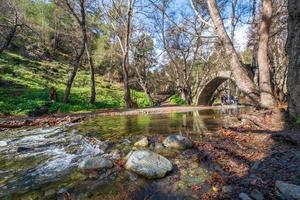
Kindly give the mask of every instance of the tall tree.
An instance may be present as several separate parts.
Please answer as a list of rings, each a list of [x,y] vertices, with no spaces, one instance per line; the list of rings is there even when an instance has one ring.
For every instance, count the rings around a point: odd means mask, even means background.
[[[272,107],[275,103],[275,101],[271,85],[270,68],[270,61],[268,55],[268,45],[269,41],[270,27],[272,19],[272,0],[262,0],[261,20],[258,35],[259,33],[258,50],[257,55],[259,70],[259,77],[260,99],[260,103],[262,107]]]
[[[287,50],[289,58],[288,71],[288,108],[290,116],[294,118],[300,116],[300,57],[299,59],[300,51],[300,0],[288,0],[288,11],[289,15],[288,20],[288,29]]]
[[[8,48],[11,43],[17,32],[18,28],[23,26],[22,17],[16,6],[14,1],[10,0],[9,0],[2,2],[0,6],[1,15],[0,20],[0,29],[1,27],[0,34],[0,53],[1,53],[6,49]]]
[[[127,0],[127,6],[125,0],[113,0],[108,3],[102,0],[102,6],[103,10],[107,16],[108,22],[110,24],[114,34],[116,36],[117,40],[122,52],[122,67],[123,75],[124,95],[124,99],[126,108],[130,108],[134,106],[131,98],[129,80],[129,58],[130,42],[132,30],[132,25],[133,11],[135,3],[135,0]],[[124,7],[126,8],[124,11]]]
[[[230,67],[233,73],[234,78],[240,90],[249,97],[253,104],[258,105],[259,103],[259,93],[255,85],[249,76],[246,68],[245,68],[240,60],[236,50],[233,45],[233,44],[226,31],[221,17],[219,9],[217,5],[216,0],[207,0],[208,8],[211,17],[216,30],[216,32],[226,52],[226,53],[230,60]]]
[[[133,43],[133,63],[132,63],[136,73],[137,81],[140,86],[143,90],[146,95],[148,101],[151,106],[153,106],[154,105],[153,98],[150,91],[150,80],[151,70],[155,65],[155,55],[154,44],[152,38],[148,35],[144,33],[142,33],[142,35],[137,38]]]
[[[75,5],[72,5],[70,1],[68,0],[64,0],[64,2],[69,11],[74,17],[79,25],[80,25],[82,36],[81,46],[78,52],[77,50],[72,70],[68,80],[66,86],[64,94],[64,103],[67,103],[69,100],[70,91],[75,77],[76,77],[77,72],[83,56],[85,51],[86,51],[90,66],[91,72],[91,94],[90,101],[91,103],[95,103],[95,98],[96,94],[95,89],[95,76],[93,60],[90,50],[88,42],[87,28],[86,11],[86,1],[84,0],[79,0],[80,15],[76,13]]]

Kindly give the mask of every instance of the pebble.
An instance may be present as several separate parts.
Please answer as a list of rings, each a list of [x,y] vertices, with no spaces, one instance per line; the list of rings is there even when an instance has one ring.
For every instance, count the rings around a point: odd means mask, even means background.
[[[240,199],[243,200],[253,200],[245,193],[240,193],[239,196]]]
[[[256,200],[264,200],[264,196],[263,195],[259,190],[255,189],[251,191],[250,196]]]

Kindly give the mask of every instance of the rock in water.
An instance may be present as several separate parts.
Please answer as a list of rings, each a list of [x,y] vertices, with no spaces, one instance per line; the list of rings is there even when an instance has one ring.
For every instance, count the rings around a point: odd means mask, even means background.
[[[89,158],[85,158],[79,165],[78,168],[82,170],[94,170],[106,168],[112,168],[113,166],[113,165],[112,161],[107,158],[103,157],[87,157]]]
[[[193,146],[191,140],[190,140],[187,138],[183,136],[179,135],[170,135],[172,136],[168,136],[163,142],[164,146],[171,148],[180,149],[187,149],[192,147]]]
[[[134,146],[139,147],[147,147],[149,143],[148,140],[148,138],[146,137],[144,137],[138,141],[134,144]]]
[[[244,200],[253,200],[245,193],[240,193],[239,195],[239,199]]]
[[[8,145],[6,141],[0,141],[0,147],[3,147]]]
[[[298,185],[297,185],[286,183],[282,181],[276,181],[275,185],[278,190],[280,198],[285,199],[300,199],[300,186]]]
[[[170,161],[164,157],[158,154],[151,151],[145,150],[139,150],[137,151],[131,152],[127,157],[129,158],[128,159],[125,165],[125,168],[143,176],[150,179],[157,178],[161,178],[165,176],[167,172],[171,171],[172,169],[172,165]]]
[[[250,193],[250,196],[256,200],[264,200],[264,196],[263,195],[259,190],[255,189]]]

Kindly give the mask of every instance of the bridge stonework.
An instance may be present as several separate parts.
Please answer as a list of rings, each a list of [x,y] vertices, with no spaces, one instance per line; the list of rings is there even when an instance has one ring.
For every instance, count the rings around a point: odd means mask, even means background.
[[[219,86],[224,82],[229,79],[233,80],[234,81],[233,75],[231,71],[221,71],[209,76],[212,77],[208,79],[204,85],[203,89],[200,92],[198,98],[198,105],[209,105],[212,103],[211,100],[214,93]]]

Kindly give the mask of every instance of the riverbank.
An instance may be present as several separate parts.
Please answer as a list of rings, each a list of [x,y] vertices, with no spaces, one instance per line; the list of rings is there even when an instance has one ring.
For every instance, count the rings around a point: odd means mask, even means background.
[[[195,141],[195,146],[199,149],[202,161],[210,163],[219,167],[215,175],[217,177],[209,184],[216,189],[211,190],[205,194],[206,199],[283,199],[298,199],[300,190],[300,172],[299,168],[300,164],[300,133],[299,128],[286,123],[286,118],[285,113],[281,110],[270,110],[266,111],[257,111],[239,115],[236,117],[229,117],[230,125],[221,129],[215,133],[207,136],[208,140],[204,141]]]
[[[23,116],[25,117],[13,116],[8,116],[4,117],[4,116],[0,117],[0,128],[18,128],[28,126],[36,126],[53,125],[78,122],[86,118],[90,118],[100,116],[128,115],[147,114],[158,114],[178,112],[186,112],[190,111],[203,110],[216,109],[221,110],[222,108],[229,109],[236,109],[237,107],[233,105],[219,106],[177,106],[176,105],[172,106],[154,107],[148,108],[132,109],[128,110],[116,109],[100,109],[94,112],[79,113],[71,114],[58,114],[46,115],[39,117],[31,117]],[[237,108],[244,108],[242,105]]]
[[[67,122],[63,125],[38,128],[21,129],[4,131],[0,136],[0,155],[3,180],[0,184],[4,196],[14,195],[36,199],[41,196],[72,198],[106,199],[110,200],[119,199],[220,199],[280,199],[280,195],[291,195],[284,193],[286,189],[299,188],[300,182],[300,148],[299,131],[287,124],[284,110],[247,111],[238,113],[234,112],[223,114],[204,108],[198,112],[186,112],[186,109],[198,111],[199,107],[167,107],[163,109],[153,108],[116,112],[98,112],[99,115],[131,115],[133,116],[92,117],[80,124]],[[141,162],[140,168],[131,168],[127,164],[129,152],[138,152],[153,159],[159,155],[169,160],[165,162],[166,170],[157,174],[151,174],[153,170],[161,170],[160,166],[155,165],[156,161],[150,162]],[[174,149],[178,145],[170,144],[178,134],[190,141],[186,143],[184,148]],[[21,184],[25,184],[22,191],[15,187]],[[206,129],[210,124],[216,128]],[[147,169],[150,167],[149,171],[139,171],[139,169]],[[176,112],[169,115],[158,114]],[[145,113],[145,115],[135,115],[140,113]]]

